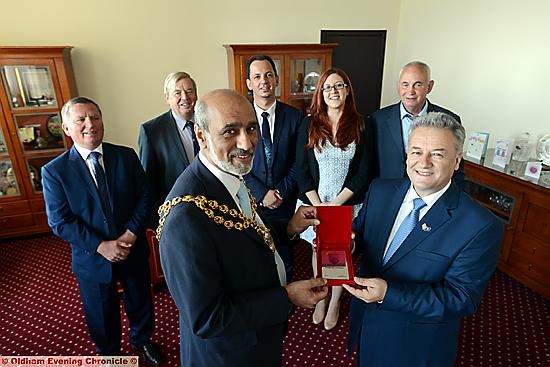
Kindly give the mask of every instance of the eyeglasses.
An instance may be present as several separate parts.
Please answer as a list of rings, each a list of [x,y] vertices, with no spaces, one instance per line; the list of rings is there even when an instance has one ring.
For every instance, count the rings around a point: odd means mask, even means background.
[[[341,90],[349,85],[346,84],[341,82],[339,82],[332,85],[325,85],[320,89],[324,92],[327,93],[331,91],[333,89],[337,90]]]

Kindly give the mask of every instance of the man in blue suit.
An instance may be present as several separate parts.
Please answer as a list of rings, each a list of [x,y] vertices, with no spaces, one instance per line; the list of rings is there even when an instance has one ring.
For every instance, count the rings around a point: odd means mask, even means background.
[[[157,210],[164,200],[178,177],[190,163],[198,152],[198,146],[193,128],[194,107],[197,100],[197,88],[195,82],[187,72],[175,72],[166,76],[164,84],[164,97],[166,102],[170,107],[169,111],[148,121],[141,125],[138,139],[140,159],[150,185],[152,194],[152,206],[151,220],[148,225],[152,228],[156,228],[158,220]]]
[[[355,279],[357,287],[343,286],[356,297],[352,300],[350,326],[350,344],[358,346],[359,366],[454,366],[461,320],[465,316],[473,314],[479,305],[486,285],[496,266],[504,225],[502,221],[469,197],[454,183],[453,172],[459,167],[465,135],[463,127],[453,118],[446,114],[434,112],[423,116],[413,122],[408,142],[407,169],[408,179],[380,179],[373,181],[359,214],[353,224],[356,248],[363,253],[361,267]]]
[[[320,278],[291,282],[287,282],[284,266],[278,254],[279,244],[290,236],[295,236],[310,225],[319,224],[312,216],[316,210],[311,207],[301,207],[290,221],[276,223],[284,237],[278,239],[266,219],[256,211],[256,202],[247,190],[242,178],[251,168],[257,141],[258,124],[252,107],[245,97],[232,90],[216,90],[207,94],[197,104],[195,129],[201,150],[198,156],[177,180],[162,208],[163,215],[159,222],[160,250],[162,266],[168,287],[179,311],[181,366],[216,366],[233,367],[252,366],[281,366],[283,339],[288,317],[294,305],[311,308],[327,295],[326,281]]]
[[[63,131],[75,142],[72,148],[47,164],[42,169],[42,182],[48,222],[54,233],[72,246],[72,268],[78,283],[86,321],[91,337],[95,343],[97,352],[103,355],[120,355],[121,322],[117,283],[118,279],[124,290],[124,302],[130,326],[129,335],[132,346],[142,354],[146,361],[156,365],[162,363],[163,358],[159,347],[150,341],[154,328],[154,317],[148,261],[148,249],[145,237],[145,229],[150,202],[145,176],[136,153],[130,148],[103,142],[104,128],[100,107],[93,101],[84,97],[76,97],[67,102],[62,109]]]
[[[400,178],[406,176],[405,168],[407,140],[408,132],[412,122],[416,117],[424,115],[429,112],[442,112],[448,114],[460,123],[460,117],[449,110],[431,103],[427,98],[435,83],[431,78],[431,72],[428,65],[419,61],[414,61],[405,65],[401,70],[397,90],[401,100],[397,103],[378,110],[369,117],[372,133],[375,138],[375,145],[374,150],[376,154],[374,172],[374,177],[387,178]],[[463,175],[463,169],[461,165],[458,179],[461,180]]]
[[[253,96],[253,106],[260,126],[259,137],[252,169],[244,178],[254,197],[260,205],[260,213],[269,220],[289,220],[295,212],[298,191],[296,177],[296,142],[302,118],[301,112],[295,108],[276,99],[276,90],[279,81],[275,64],[272,58],[266,55],[257,55],[247,61],[247,86]],[[290,247],[286,246],[279,248],[289,276],[292,268],[292,251]]]

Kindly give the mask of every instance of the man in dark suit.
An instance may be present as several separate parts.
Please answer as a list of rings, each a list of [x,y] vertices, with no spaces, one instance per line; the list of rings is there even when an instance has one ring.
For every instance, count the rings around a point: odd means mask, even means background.
[[[373,113],[369,118],[375,139],[375,145],[374,150],[376,154],[374,173],[374,177],[387,178],[400,178],[406,176],[405,164],[406,158],[405,153],[409,128],[412,122],[416,117],[424,115],[429,112],[442,112],[448,114],[460,122],[460,117],[449,110],[431,103],[427,98],[434,85],[429,66],[422,62],[414,61],[407,64],[401,69],[399,81],[397,85],[397,91],[400,96],[400,102],[381,109]],[[462,165],[459,172],[463,172]]]
[[[175,72],[166,76],[164,84],[164,97],[166,102],[170,107],[169,111],[141,125],[138,139],[140,159],[150,185],[152,193],[152,207],[151,220],[149,224],[150,228],[156,228],[158,219],[157,211],[178,177],[194,158],[198,151],[198,146],[193,128],[194,107],[197,100],[197,90],[195,82],[187,72]]]
[[[154,317],[148,261],[148,249],[145,237],[145,228],[150,202],[144,172],[133,149],[103,142],[104,128],[100,107],[93,101],[84,97],[76,97],[67,102],[62,109],[63,131],[75,142],[72,148],[47,164],[42,169],[42,180],[48,223],[56,235],[72,245],[72,268],[78,283],[88,329],[98,352],[103,355],[120,355],[121,325],[120,310],[117,286],[118,279],[124,290],[124,302],[130,325],[129,338],[133,347],[143,354],[146,361],[157,365],[162,363],[163,357],[159,347],[150,341],[154,328]]]
[[[356,247],[363,254],[360,270],[355,280],[359,287],[343,286],[356,297],[352,300],[350,326],[351,345],[358,344],[359,366],[454,366],[461,318],[474,313],[479,305],[486,285],[496,266],[504,225],[502,221],[469,197],[454,183],[453,172],[459,167],[465,135],[463,127],[448,114],[432,112],[413,121],[408,143],[407,168],[408,179],[379,179],[372,183],[361,210],[353,225]]]
[[[287,284],[285,270],[277,249],[283,239],[273,238],[274,232],[265,218],[256,212],[256,201],[246,189],[242,176],[250,171],[258,138],[258,125],[253,108],[245,97],[232,90],[214,90],[197,103],[195,131],[201,148],[199,155],[178,179],[163,205],[159,228],[161,262],[169,290],[179,310],[182,366],[281,366],[283,337],[288,317],[293,305],[310,308],[327,295],[326,281],[320,278],[299,281]],[[301,207],[290,221],[276,222],[285,237],[294,236],[319,221],[313,219],[315,208]]]
[[[244,178],[254,197],[260,205],[260,213],[269,220],[289,220],[295,212],[298,192],[295,169],[296,163],[296,143],[299,128],[302,118],[301,112],[295,108],[276,99],[276,90],[279,81],[275,64],[272,58],[266,55],[258,55],[251,58],[247,63],[247,86],[253,95],[253,105],[260,127],[258,143],[252,170]],[[290,277],[292,266],[292,250],[289,246],[280,247],[280,252]]]

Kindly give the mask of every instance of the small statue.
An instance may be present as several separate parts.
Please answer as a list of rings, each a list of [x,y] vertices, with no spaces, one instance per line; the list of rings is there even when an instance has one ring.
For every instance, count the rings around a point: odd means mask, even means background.
[[[527,132],[525,132],[515,139],[514,146],[512,154],[512,160],[524,162],[529,160],[532,146],[529,141],[530,139],[530,134]]]

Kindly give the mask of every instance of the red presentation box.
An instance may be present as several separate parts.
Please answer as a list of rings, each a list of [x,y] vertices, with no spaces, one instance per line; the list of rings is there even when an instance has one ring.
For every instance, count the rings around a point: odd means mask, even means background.
[[[316,206],[316,216],[320,223],[316,228],[317,276],[327,279],[327,286],[335,286],[345,284],[354,284],[353,278],[354,274],[353,263],[350,244],[351,240],[352,224],[352,206]]]

